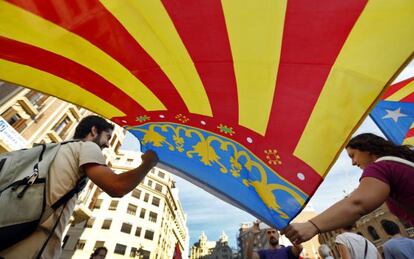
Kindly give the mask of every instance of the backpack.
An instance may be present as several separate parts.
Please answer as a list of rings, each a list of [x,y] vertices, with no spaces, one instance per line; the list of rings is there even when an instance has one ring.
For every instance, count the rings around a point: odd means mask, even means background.
[[[62,197],[49,208],[46,205],[46,197],[48,185],[49,169],[55,157],[61,146],[72,141],[57,143],[41,144],[29,149],[24,149],[6,153],[0,154],[0,251],[1,251],[24,239],[36,230],[43,216],[49,216],[58,208],[69,200],[76,194],[81,191],[86,183],[86,177],[80,179],[76,186]],[[52,230],[44,246],[45,246],[55,229]],[[54,227],[57,227],[57,221]]]

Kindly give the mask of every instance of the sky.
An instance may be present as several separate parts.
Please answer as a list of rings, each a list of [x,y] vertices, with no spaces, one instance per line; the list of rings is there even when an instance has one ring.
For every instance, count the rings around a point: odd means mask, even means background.
[[[190,239],[190,248],[193,243],[197,242],[201,232],[205,233],[209,240],[217,241],[223,231],[229,236],[229,242],[230,246],[236,248],[238,244],[236,240],[239,228],[241,223],[254,221],[255,217],[231,205],[224,202],[185,180],[175,176],[176,184],[179,190],[179,197],[187,217],[187,225],[189,229]],[[321,212],[341,199],[347,194],[351,192],[357,187],[359,178],[362,173],[360,169],[351,165],[351,161],[344,150],[323,182],[313,196],[309,203],[319,214]],[[383,136],[381,132],[371,119],[367,118],[355,133],[371,132]],[[132,134],[128,134],[122,147],[124,149],[139,151],[139,143]],[[414,59],[401,73],[393,83],[403,80],[414,75]]]

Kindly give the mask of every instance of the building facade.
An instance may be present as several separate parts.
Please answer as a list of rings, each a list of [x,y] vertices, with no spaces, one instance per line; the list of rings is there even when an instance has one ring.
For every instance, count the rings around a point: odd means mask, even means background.
[[[228,237],[223,231],[222,233],[215,245],[211,253],[207,258],[212,259],[229,259],[234,258],[233,256],[233,252],[228,243]]]
[[[161,259],[172,258],[177,244],[184,255],[188,246],[188,230],[186,226],[186,218],[178,197],[178,192],[171,174],[155,167],[133,191],[121,198],[112,198],[102,191],[92,183],[88,184],[85,190],[80,196],[79,207],[83,206],[91,211],[89,219],[78,219],[77,215],[82,216],[88,213],[79,213],[73,217],[71,224],[63,240],[63,252],[61,258],[86,258],[93,252],[96,247],[105,246],[108,250],[107,258],[123,258],[127,257],[149,259]],[[129,151],[120,150],[111,161],[111,167],[117,174],[137,167],[141,163],[140,153]]]
[[[67,139],[72,136],[75,128],[80,119],[85,116],[91,114],[89,111],[47,95],[31,90],[5,83],[0,81],[0,152],[6,152],[23,148],[30,147],[35,143],[39,143],[58,142]]]
[[[190,255],[190,259],[226,259],[237,258],[237,254],[234,255],[234,251],[230,247],[228,243],[228,237],[223,231],[222,233],[217,241],[209,241],[206,235],[202,232],[197,242],[192,245]]]
[[[374,244],[382,255],[382,246],[385,242],[391,238],[391,237],[387,235],[381,225],[381,220],[389,220],[395,222],[399,227],[401,231],[402,236],[414,239],[414,228],[410,225],[401,221],[394,215],[390,212],[387,206],[384,204],[372,212],[360,218],[356,223],[354,228],[352,232],[359,234],[363,236]],[[341,230],[335,230],[337,231],[332,231],[321,234],[318,236],[320,243],[327,244],[331,249],[334,254],[335,258],[340,258],[339,253],[336,247],[335,243],[335,239],[337,235],[341,233]]]
[[[216,245],[216,241],[209,241],[207,237],[204,232],[202,232],[197,242],[193,244],[190,250],[190,259],[196,259],[207,258],[213,251]]]

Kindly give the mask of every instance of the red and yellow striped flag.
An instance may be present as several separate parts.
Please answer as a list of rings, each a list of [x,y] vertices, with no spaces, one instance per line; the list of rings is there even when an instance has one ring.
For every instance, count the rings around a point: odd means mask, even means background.
[[[201,1],[179,0],[100,0],[63,0],[57,1],[14,0],[0,2],[0,79],[44,92],[87,108],[127,128],[140,139],[143,150],[153,148],[164,163],[186,178],[276,227],[282,228],[298,213],[315,191],[336,159],[345,142],[369,111],[384,89],[413,53],[414,31],[412,20],[414,1],[410,0],[320,0],[310,1],[288,0],[215,0]]]

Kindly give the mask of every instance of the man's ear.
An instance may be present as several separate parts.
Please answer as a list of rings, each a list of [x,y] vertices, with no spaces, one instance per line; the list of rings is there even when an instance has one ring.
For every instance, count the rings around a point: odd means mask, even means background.
[[[94,126],[92,126],[91,131],[92,132],[90,132],[92,137],[96,137],[98,135],[98,131],[96,127]]]

